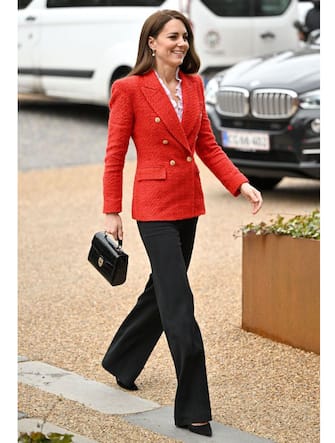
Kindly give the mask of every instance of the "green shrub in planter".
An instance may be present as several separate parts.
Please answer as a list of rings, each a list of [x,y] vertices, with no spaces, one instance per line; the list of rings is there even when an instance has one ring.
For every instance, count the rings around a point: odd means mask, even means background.
[[[287,235],[296,238],[308,238],[318,240],[320,240],[320,210],[316,209],[311,214],[303,215],[297,215],[285,221],[283,216],[278,215],[276,219],[272,220],[268,223],[262,222],[258,223],[250,223],[241,228],[242,234],[246,234],[252,232],[258,235],[274,234],[279,235]]]
[[[72,439],[73,435],[67,434],[51,433],[47,434],[47,436],[41,432],[31,432],[30,434],[24,433],[20,433],[18,440],[19,443],[72,443],[73,441]]]

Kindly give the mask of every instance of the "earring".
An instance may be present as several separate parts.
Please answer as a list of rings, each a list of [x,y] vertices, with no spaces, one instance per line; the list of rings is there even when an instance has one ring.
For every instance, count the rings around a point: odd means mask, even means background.
[[[155,57],[155,50],[152,50],[152,57]]]

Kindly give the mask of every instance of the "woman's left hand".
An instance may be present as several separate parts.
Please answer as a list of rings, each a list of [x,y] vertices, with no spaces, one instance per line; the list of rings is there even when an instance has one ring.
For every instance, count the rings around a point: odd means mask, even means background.
[[[251,202],[252,206],[252,214],[256,214],[261,208],[263,203],[262,195],[261,194],[258,190],[248,183],[246,182],[241,185],[240,190],[241,193],[245,199]]]

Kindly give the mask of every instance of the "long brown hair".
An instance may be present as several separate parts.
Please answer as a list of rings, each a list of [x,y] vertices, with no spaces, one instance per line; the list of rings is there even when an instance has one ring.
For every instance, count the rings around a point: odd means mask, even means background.
[[[187,18],[180,12],[173,10],[160,10],[148,17],[144,23],[141,31],[136,62],[134,67],[128,75],[139,75],[147,73],[154,68],[154,58],[152,55],[152,51],[148,44],[149,37],[157,38],[157,37],[166,23],[173,19],[181,20],[185,26],[188,34],[188,38],[189,48],[184,58],[183,62],[180,66],[180,70],[185,73],[189,74],[198,72],[200,65],[200,59],[196,52],[194,45],[194,37],[191,25]]]

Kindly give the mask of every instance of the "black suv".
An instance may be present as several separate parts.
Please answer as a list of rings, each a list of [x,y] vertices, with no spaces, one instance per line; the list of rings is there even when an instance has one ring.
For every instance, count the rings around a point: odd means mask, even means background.
[[[208,113],[216,139],[233,162],[249,179],[259,189],[270,189],[277,185],[283,177],[297,177],[315,179],[320,179],[320,57],[319,32],[314,31],[310,42],[298,51],[287,51],[270,56],[253,58],[239,63],[219,73],[209,81],[206,87],[206,100]]]

